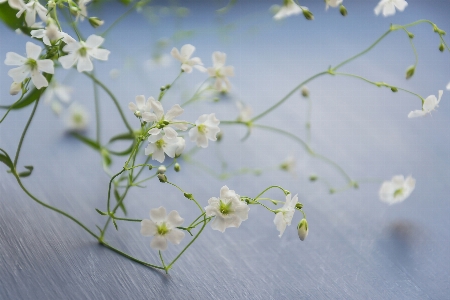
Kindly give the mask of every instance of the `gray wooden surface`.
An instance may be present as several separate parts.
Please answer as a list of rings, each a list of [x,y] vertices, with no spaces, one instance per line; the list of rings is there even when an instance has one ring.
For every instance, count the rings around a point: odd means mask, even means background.
[[[197,167],[181,161],[182,173],[168,172],[169,179],[195,195],[203,206],[226,184],[240,195],[254,196],[268,185],[279,184],[298,194],[308,216],[310,232],[306,241],[300,243],[294,225],[301,219],[298,213],[280,240],[273,222],[273,215],[258,207],[251,207],[249,218],[239,229],[229,229],[223,234],[208,228],[167,275],[132,262],[104,248],[71,221],[38,205],[25,195],[12,176],[0,165],[0,299],[403,299],[448,299],[450,288],[449,180],[450,118],[449,92],[445,90],[439,110],[424,118],[409,120],[406,114],[420,107],[420,102],[410,95],[377,88],[356,80],[327,76],[309,84],[313,103],[312,124],[313,148],[336,161],[354,178],[388,179],[395,174],[413,175],[417,180],[416,190],[405,202],[391,207],[380,202],[377,195],[379,183],[361,184],[359,189],[329,195],[327,186],[321,182],[311,183],[306,179],[312,173],[321,175],[337,188],[346,183],[334,169],[307,156],[300,146],[289,139],[256,129],[246,143],[239,142],[245,131],[241,127],[223,126],[224,141],[201,151],[195,158],[220,171],[217,150],[227,159],[229,171],[243,167],[267,169],[261,176],[244,175],[221,181],[213,178]],[[109,62],[96,65],[98,77],[112,87],[124,107],[139,94],[156,96],[161,85],[171,82],[177,73],[177,64],[149,71],[141,63],[151,57],[152,46],[158,38],[171,36],[177,28],[196,31],[192,37],[177,41],[178,48],[185,43],[193,43],[206,66],[211,65],[210,54],[217,50],[228,53],[228,63],[235,66],[236,75],[232,80],[235,96],[252,105],[255,112],[260,112],[283,96],[302,80],[339,62],[367,46],[382,34],[393,23],[404,24],[423,18],[431,19],[450,34],[449,1],[411,1],[407,9],[391,18],[375,17],[372,11],[377,2],[345,1],[349,14],[344,20],[335,9],[324,12],[324,4],[304,1],[316,15],[315,22],[307,22],[300,16],[279,24],[271,22],[267,9],[274,1],[239,4],[229,16],[220,19],[213,15],[214,7],[197,2],[190,3],[191,15],[179,25],[170,17],[162,18],[159,24],[149,23],[138,13],[114,30],[104,46],[112,51]],[[33,175],[22,182],[41,199],[76,216],[93,230],[105,221],[93,208],[105,209],[108,176],[102,170],[97,153],[65,134],[62,121],[53,115],[49,107],[42,102],[26,138],[18,165],[35,165]],[[341,70],[408,88],[426,96],[436,93],[450,81],[450,54],[438,52],[439,41],[428,25],[412,28],[420,61],[415,75],[410,81],[404,81],[404,70],[415,61],[408,40],[400,31],[391,35],[369,54]],[[132,188],[126,199],[130,217],[147,218],[149,209],[164,205],[168,210],[177,209],[187,222],[197,216],[197,209],[171,186],[149,181],[146,189]],[[147,261],[158,263],[157,253],[149,247],[150,239],[141,236],[139,223],[122,223],[116,233],[112,226],[106,238],[113,245]],[[306,102],[297,94],[261,122],[304,136]],[[92,84],[87,77],[58,69],[57,78],[76,87],[73,98],[89,107],[91,122],[87,135],[95,137]],[[0,126],[0,146],[13,154],[31,108],[10,114]],[[216,112],[220,120],[234,119],[238,111],[230,99],[216,103],[205,103],[185,110],[185,118],[192,121],[201,113]],[[124,130],[110,99],[102,91],[101,98],[104,140]],[[196,71],[180,80],[164,101],[169,105],[182,102],[205,77]],[[9,51],[24,52],[25,37],[12,34],[0,26],[0,57]],[[10,82],[6,66],[0,64],[0,104],[12,103],[13,99],[8,93]],[[272,169],[290,154],[297,158],[295,175]],[[124,9],[114,5],[109,12],[97,14],[110,22]],[[120,77],[113,81],[107,74],[113,68],[121,69]],[[214,29],[233,21],[237,28],[229,31]],[[165,255],[172,258],[187,240],[180,246],[171,246]],[[124,158],[117,158],[112,170],[118,171]],[[95,32],[86,25],[86,32]],[[280,198],[274,191],[270,196]]]

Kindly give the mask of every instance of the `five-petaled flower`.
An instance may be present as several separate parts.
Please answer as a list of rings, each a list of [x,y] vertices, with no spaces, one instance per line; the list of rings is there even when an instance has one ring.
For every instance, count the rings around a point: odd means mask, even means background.
[[[206,148],[208,145],[208,139],[212,141],[216,141],[217,139],[216,135],[220,132],[220,128],[218,126],[221,122],[215,117],[215,113],[207,114],[201,115],[195,123],[197,126],[190,129],[189,134],[191,141],[195,141],[198,147]]]
[[[111,51],[104,49],[99,49],[100,45],[104,42],[104,38],[100,36],[94,35],[90,35],[85,42],[83,41],[78,42],[71,38],[67,40],[67,45],[63,47],[63,51],[70,54],[58,58],[63,68],[68,69],[72,67],[76,62],[78,72],[91,71],[93,70],[93,64],[90,57],[100,60],[106,61]]]
[[[301,14],[306,7],[303,7],[298,5],[293,1],[295,0],[284,0],[282,6],[277,13],[272,17],[276,20],[279,20],[287,17],[293,15]]]
[[[19,11],[16,15],[17,19],[18,17],[19,19],[24,12],[26,13],[25,18],[26,24],[30,27],[34,24],[36,23],[36,14],[38,14],[42,21],[47,22],[48,16],[47,18],[47,13],[48,13],[46,8],[40,4],[38,0],[32,0],[27,3],[28,4],[23,4],[23,2],[21,1],[11,1],[17,5],[19,2],[21,7]],[[13,7],[16,8],[18,7]]]
[[[215,82],[214,87],[216,90],[220,91],[224,90],[223,84],[225,84],[225,91],[229,91],[231,89],[231,85],[227,77],[231,77],[234,76],[234,66],[225,66],[226,58],[226,54],[218,51],[216,51],[212,54],[213,66],[206,69],[210,77],[215,78]]]
[[[287,226],[290,225],[294,214],[296,205],[298,201],[298,198],[296,194],[293,198],[291,198],[291,194],[287,194],[289,195],[286,195],[286,200],[284,206],[281,208],[276,210],[277,212],[274,219],[274,225],[275,223],[277,229],[280,233],[279,236],[280,238],[283,234]]]
[[[175,157],[180,145],[177,138],[169,138],[161,132],[156,135],[150,135],[148,139],[149,143],[145,150],[145,155],[152,155],[152,159],[156,160],[162,164],[165,159],[165,153],[171,158]]]
[[[150,101],[146,101],[144,95],[139,95],[135,97],[135,99],[136,103],[131,102],[128,104],[128,108],[134,113],[136,117],[140,118],[144,112],[150,112],[151,110],[151,105]],[[153,99],[151,96],[149,99]]]
[[[434,94],[429,96],[423,101],[422,110],[418,110],[412,111],[408,114],[408,118],[420,117],[432,112],[438,105],[441,99],[443,92],[443,90],[439,90],[438,95],[438,99]]]
[[[39,29],[30,31],[32,37],[40,39],[47,45],[50,46],[60,40],[63,40],[64,42],[68,41],[67,36],[69,36],[65,33],[60,31],[58,27],[55,24],[51,23],[44,29]]]
[[[150,210],[150,219],[145,219],[141,221],[141,231],[140,231],[143,236],[152,236],[153,238],[149,246],[154,249],[163,251],[167,249],[168,245],[167,241],[169,241],[173,244],[179,245],[185,235],[183,231],[175,228],[183,224],[184,220],[185,219],[181,218],[178,212],[174,210],[167,215],[166,214],[166,209],[162,206],[158,208]]]
[[[40,71],[51,74],[54,74],[54,64],[52,60],[48,59],[38,60],[39,56],[42,50],[41,47],[30,42],[26,42],[26,48],[27,58],[13,52],[8,52],[4,63],[7,65],[20,66],[9,70],[8,75],[12,78],[15,83],[20,83],[26,79],[31,72],[31,79],[33,83],[37,89],[48,86],[48,82],[46,78],[40,73]]]
[[[385,181],[381,186],[379,192],[379,196],[382,201],[392,205],[392,204],[401,202],[407,198],[415,188],[415,180],[410,175],[405,179],[403,175],[397,175],[392,178],[391,181]]]
[[[234,190],[230,190],[227,186],[223,186],[220,191],[220,197],[218,198],[213,197],[208,200],[209,205],[205,207],[206,216],[209,217],[215,216],[215,217],[211,224],[212,229],[217,230],[224,232],[226,228],[233,227],[239,227],[242,222],[248,219],[248,213],[250,209],[246,203],[240,200],[240,196],[236,194]]]
[[[385,17],[393,15],[395,15],[396,9],[396,8],[400,11],[404,10],[408,4],[405,0],[381,0],[375,8],[374,11],[376,15],[378,15],[382,12],[383,16]]]
[[[177,48],[174,47],[171,51],[171,55],[182,63],[181,68],[184,72],[189,73],[191,73],[193,69],[192,67],[194,67],[201,71],[204,71],[203,63],[199,57],[195,57],[191,58],[192,55],[195,50],[194,46],[190,44],[186,44],[181,47],[181,53],[179,52]]]
[[[175,118],[183,113],[184,110],[178,104],[174,105],[165,115],[163,107],[160,102],[156,101],[152,96],[148,100],[154,112],[144,112],[142,115],[142,119],[147,122],[155,122],[154,126],[148,133],[152,135],[158,135],[162,130],[168,139],[173,139],[177,137],[177,132],[171,126],[183,131],[187,130],[187,125],[186,121],[182,120],[177,120],[173,118]]]

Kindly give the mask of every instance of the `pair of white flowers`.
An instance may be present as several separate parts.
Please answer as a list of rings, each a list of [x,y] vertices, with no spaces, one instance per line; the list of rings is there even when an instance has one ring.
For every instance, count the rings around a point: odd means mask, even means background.
[[[174,47],[171,52],[171,54],[173,57],[181,62],[181,68],[184,72],[189,73],[195,68],[203,72],[207,72],[210,77],[215,79],[214,88],[219,91],[229,91],[231,88],[231,84],[227,78],[234,76],[234,66],[225,66],[226,60],[226,54],[218,51],[214,52],[212,55],[213,66],[208,68],[204,68],[201,60],[199,57],[195,57],[191,58],[195,50],[194,46],[190,44],[187,44],[181,47],[180,51]]]

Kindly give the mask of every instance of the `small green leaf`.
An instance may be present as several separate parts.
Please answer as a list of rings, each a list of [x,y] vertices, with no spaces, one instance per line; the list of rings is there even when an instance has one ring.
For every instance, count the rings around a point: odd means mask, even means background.
[[[113,218],[113,224],[116,230],[117,231],[118,231],[118,227],[116,222]]]
[[[18,174],[20,178],[21,177],[26,177],[30,176],[34,168],[33,166],[23,166],[29,171],[25,171]]]
[[[11,172],[14,170],[14,166],[12,161],[7,153],[7,152],[0,148],[0,151],[4,153],[2,154],[0,154],[0,161],[2,162],[9,167]]]
[[[111,165],[112,161],[110,156],[108,150],[107,150],[104,148],[102,148],[100,152],[102,157],[103,163],[104,165],[109,166]]]
[[[95,208],[95,209],[99,214],[103,216],[107,215],[107,213],[99,210],[100,209]]]
[[[110,139],[109,143],[111,143],[118,140],[134,140],[135,137],[133,133],[128,132],[126,133],[120,134],[115,136]]]
[[[77,133],[73,132],[72,135],[73,136],[81,141],[92,148],[98,151],[102,150],[101,149],[101,146],[96,142],[88,138]]]

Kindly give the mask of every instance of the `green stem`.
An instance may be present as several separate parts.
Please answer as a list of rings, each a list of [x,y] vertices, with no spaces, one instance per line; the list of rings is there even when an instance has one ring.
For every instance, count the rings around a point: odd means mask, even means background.
[[[114,215],[113,219],[116,220],[124,221],[135,222],[140,222],[143,220],[141,219],[137,219],[125,218],[115,217]]]
[[[137,5],[140,4],[140,1],[138,1],[129,9],[113,22],[100,36],[105,37],[109,32],[112,28],[113,28],[119,23],[129,14],[134,11]]]
[[[22,94],[20,98],[18,100],[8,107],[8,109],[5,114],[0,121],[0,123],[2,123],[9,113],[14,107],[16,105],[22,100],[25,94],[23,91]]]
[[[101,138],[100,140],[101,133],[100,135],[101,130],[100,115],[100,105],[99,101],[98,88],[97,84],[93,81],[94,97],[95,108],[96,126],[96,140],[99,145],[101,144]],[[94,70],[93,72],[94,76],[95,76]]]
[[[265,189],[259,194],[254,198],[252,199],[256,201],[259,197],[269,190],[273,188],[277,188],[283,191],[283,194],[286,194],[286,190],[279,186],[275,185],[271,186],[269,186],[269,187]]]
[[[163,259],[161,251],[159,249],[158,253],[159,251],[159,256],[162,264],[166,273],[167,274],[168,274],[168,270],[164,262],[164,259]]]
[[[197,96],[198,96],[201,89],[204,85],[206,83],[209,81],[210,77],[208,77],[198,88],[194,94],[190,99],[185,102],[181,104],[181,107],[185,107],[186,105],[190,104],[195,101],[197,100]]]
[[[184,72],[182,70],[178,75],[173,81],[170,85],[170,87],[160,92],[160,94],[158,98],[158,102],[159,100],[160,102],[164,99],[163,98],[167,92],[169,90],[170,90],[175,83]]]

